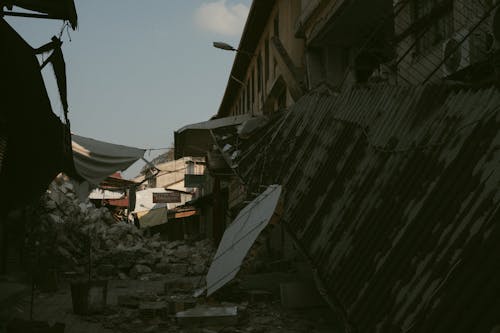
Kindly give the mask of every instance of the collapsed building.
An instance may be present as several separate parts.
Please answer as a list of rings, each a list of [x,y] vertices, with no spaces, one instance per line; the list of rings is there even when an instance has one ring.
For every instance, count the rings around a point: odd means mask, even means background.
[[[273,183],[283,187],[279,227],[282,235],[271,239],[284,258],[307,262],[313,270],[317,287],[349,332],[448,332],[452,330],[487,332],[497,331],[500,323],[494,313],[499,304],[496,295],[499,279],[492,262],[498,241],[499,200],[498,149],[499,132],[498,51],[498,4],[461,1],[257,1],[253,2],[239,47],[224,47],[237,53],[217,116],[205,122],[185,126],[176,132],[176,153],[180,155],[206,155],[214,201],[207,204],[220,213],[204,217],[223,230],[231,228],[235,213]]]

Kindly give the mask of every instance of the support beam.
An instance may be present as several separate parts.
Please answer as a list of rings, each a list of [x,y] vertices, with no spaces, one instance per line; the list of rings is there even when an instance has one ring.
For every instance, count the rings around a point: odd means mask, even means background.
[[[299,68],[296,67],[292,60],[290,56],[277,36],[273,36],[271,39],[271,44],[274,52],[277,56],[277,62],[282,72],[283,77],[293,99],[296,101],[302,96],[303,96],[306,91],[303,80],[303,75],[301,75]]]
[[[17,17],[36,18],[50,19],[59,20],[65,20],[65,18],[57,16],[53,16],[44,14],[28,13],[19,12],[1,11],[0,16],[12,16]]]

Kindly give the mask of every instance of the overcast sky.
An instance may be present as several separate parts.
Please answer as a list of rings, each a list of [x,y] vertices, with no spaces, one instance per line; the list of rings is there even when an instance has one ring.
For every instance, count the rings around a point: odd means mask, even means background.
[[[252,0],[150,0],[146,2],[134,0],[75,0],[79,19],[79,28],[63,35],[63,52],[66,60],[70,111],[69,115],[73,133],[109,142],[143,148],[161,148],[170,146],[173,142],[173,132],[185,125],[206,120],[217,112],[227,81],[234,57],[234,53],[213,48],[212,41],[224,41],[237,46]],[[62,25],[61,21],[7,17],[6,19],[31,46],[38,47],[48,42],[53,35],[58,35]],[[62,111],[51,67],[42,70],[54,112],[61,116]],[[136,165],[124,174],[128,177],[135,176],[141,165]],[[144,156],[150,160],[160,152],[155,151]]]

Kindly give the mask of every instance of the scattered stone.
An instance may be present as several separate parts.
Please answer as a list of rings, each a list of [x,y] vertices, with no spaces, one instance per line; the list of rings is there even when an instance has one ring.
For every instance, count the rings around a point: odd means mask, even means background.
[[[135,279],[136,278],[144,274],[153,272],[152,271],[151,268],[150,268],[147,266],[139,264],[137,264],[131,270],[130,269],[129,276]]]
[[[204,274],[206,269],[206,265],[198,263],[196,263],[191,267],[190,272],[191,274],[195,275],[199,275]]]
[[[108,264],[103,264],[97,267],[97,274],[101,276],[108,277],[114,276],[116,273],[116,269],[114,265]]]
[[[159,318],[167,319],[168,315],[167,310],[167,306],[165,302],[141,302],[139,305],[139,313],[142,319],[145,320],[150,320],[156,317],[161,317]]]
[[[117,222],[106,207],[96,208],[89,200],[81,201],[75,193],[75,187],[62,177],[58,177],[50,186],[42,201],[44,206],[40,215],[42,235],[37,235],[37,239],[41,239],[39,248],[44,250],[40,255],[42,261],[50,262],[60,271],[73,271],[88,274],[89,252],[91,253],[91,268],[92,278],[104,277],[125,280],[129,278],[147,280],[157,280],[163,274],[175,273],[182,276],[204,274],[214,252],[213,246],[210,240],[204,240],[195,242],[179,240],[175,241],[168,241],[162,240],[159,234],[151,236],[126,221]]]
[[[171,264],[170,267],[170,272],[185,276],[187,274],[188,270],[188,264],[183,264],[177,263],[175,264]]]
[[[167,296],[168,312],[171,314],[175,314],[179,312],[194,308],[197,304],[196,298],[179,295],[173,295],[168,297]]]
[[[118,306],[120,306],[130,308],[137,308],[139,307],[140,299],[138,296],[132,295],[123,295],[117,297],[117,302]]]

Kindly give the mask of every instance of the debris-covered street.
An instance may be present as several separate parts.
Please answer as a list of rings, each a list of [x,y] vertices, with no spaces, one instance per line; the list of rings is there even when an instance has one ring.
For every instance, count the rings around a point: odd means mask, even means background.
[[[51,184],[39,211],[43,211],[32,235],[39,243],[35,245],[37,253],[33,267],[40,278],[34,291],[27,284],[14,294],[15,299],[3,303],[2,320],[10,320],[13,326],[17,319],[27,320],[31,318],[49,324],[64,323],[66,332],[292,332],[336,332],[337,322],[331,311],[321,299],[300,299],[301,295],[284,300],[280,288],[301,282],[293,272],[283,269],[274,271],[258,272],[250,268],[212,297],[201,297],[199,291],[206,287],[205,275],[215,253],[211,240],[162,240],[159,233],[151,235],[149,230],[144,231],[129,223],[115,221],[107,208],[97,208],[88,200],[83,202],[79,200],[70,182],[62,177]],[[91,281],[105,281],[105,296],[102,286],[96,284],[91,291],[84,311],[75,315],[75,284],[88,281],[89,269]],[[15,280],[4,278],[0,283],[4,286],[14,285]]]
[[[455,332],[500,333],[500,25],[500,0],[192,0],[188,1],[58,0],[0,0],[0,333],[174,333],[444,333]]]

